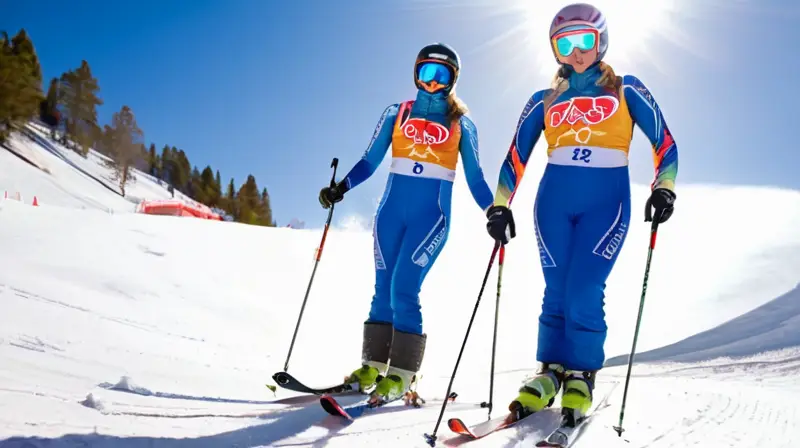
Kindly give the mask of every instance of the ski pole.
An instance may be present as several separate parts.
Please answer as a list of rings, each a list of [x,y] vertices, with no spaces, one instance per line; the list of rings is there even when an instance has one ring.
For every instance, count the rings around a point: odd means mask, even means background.
[[[660,220],[660,215],[657,219],[653,219],[651,227],[650,240],[641,296],[631,352],[629,358],[622,402],[619,417],[619,425],[614,427],[620,438],[624,429],[622,427],[629,384],[631,376],[631,372],[642,318],[645,299],[652,257],[656,242],[658,224]]]
[[[484,277],[482,283],[466,332],[463,343],[461,347],[449,382],[447,391],[445,396],[450,398],[453,383],[460,362],[480,303],[492,266],[497,255],[498,251],[501,246],[499,242],[496,242]],[[444,399],[442,405],[440,412],[432,434],[425,433],[424,436],[428,444],[433,447],[437,438],[436,434],[441,423],[449,399]]]
[[[288,372],[289,363],[300,325],[315,275],[319,262],[321,258],[327,235],[332,219],[335,204],[331,204],[323,231],[320,244],[316,251],[315,262],[298,318],[287,356],[284,368],[284,372]],[[330,185],[333,188],[336,184],[335,182],[336,172],[338,165],[338,159],[334,157],[330,165],[333,169]]]
[[[487,419],[491,419],[491,415],[493,407],[493,391],[495,367],[496,351],[497,334],[499,315],[499,310],[501,291],[502,276],[504,263],[505,251],[505,246],[501,246],[499,250],[498,265],[498,273],[496,299],[494,322],[494,327],[490,375],[490,384],[489,399],[488,403],[485,402],[480,405],[488,408],[488,414]]]

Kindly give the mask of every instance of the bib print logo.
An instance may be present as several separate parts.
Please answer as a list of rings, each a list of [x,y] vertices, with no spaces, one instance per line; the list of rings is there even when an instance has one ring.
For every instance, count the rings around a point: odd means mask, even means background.
[[[416,156],[422,159],[427,159],[429,154],[439,162],[441,158],[434,152],[431,146],[439,145],[447,141],[450,136],[450,130],[440,124],[417,118],[412,118],[405,122],[402,126],[403,135],[413,142],[407,149],[411,150],[408,156]],[[418,152],[417,148],[425,148],[422,153]]]
[[[603,136],[606,132],[594,129],[593,126],[605,121],[614,115],[619,108],[619,100],[612,96],[602,96],[600,97],[576,97],[564,102],[553,105],[548,112],[548,120],[550,128],[556,128],[566,123],[571,128],[559,136],[557,144],[561,145],[561,139],[572,136],[578,144],[588,144],[593,136]]]

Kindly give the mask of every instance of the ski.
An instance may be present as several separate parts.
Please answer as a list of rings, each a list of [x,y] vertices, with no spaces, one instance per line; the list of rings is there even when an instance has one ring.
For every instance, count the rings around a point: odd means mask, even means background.
[[[605,394],[600,402],[585,416],[576,420],[574,416],[570,414],[563,414],[559,427],[554,430],[545,438],[536,443],[535,447],[568,448],[580,437],[581,432],[594,416],[603,409],[609,406],[608,400],[617,383],[614,383],[611,389]]]
[[[504,415],[470,426],[459,418],[450,418],[448,421],[448,426],[454,433],[468,437],[473,440],[479,439],[506,428],[508,428],[533,416],[548,412],[553,412],[558,410],[558,408],[548,408],[541,411],[533,413],[520,417],[518,412],[510,412]],[[538,443],[558,443],[556,432],[560,431],[567,436],[569,444],[577,437],[584,424],[594,413],[608,406],[608,400],[617,383],[613,383],[610,389],[606,391],[602,399],[588,416],[578,423],[574,429],[567,429],[564,425],[565,421],[545,439]],[[561,447],[561,445],[535,445],[547,447],[549,446],[556,447]]]
[[[320,397],[320,404],[330,415],[342,417],[348,420],[352,421],[370,411],[375,410],[393,402],[401,400],[405,397],[402,396],[390,401],[376,403],[372,402],[371,398],[367,398],[349,406],[343,406],[332,396],[327,394]]]
[[[528,417],[518,418],[516,413],[507,413],[507,414],[470,426],[466,425],[464,421],[459,418],[450,418],[448,421],[448,427],[455,433],[466,436],[474,440],[482,438],[494,432],[511,426]]]
[[[354,404],[342,407],[332,395],[326,394],[320,397],[320,402],[323,408],[331,415],[342,417],[351,421],[361,416],[368,411],[373,411],[382,408],[386,405],[398,401],[403,401],[405,406],[410,406],[415,408],[419,408],[427,402],[415,392],[409,391],[403,395],[387,401],[375,401],[375,398],[369,397]],[[452,392],[447,400],[454,401],[456,396],[455,392]]]
[[[351,394],[360,393],[357,386],[345,382],[327,387],[317,388],[310,387],[298,380],[290,374],[286,372],[277,372],[272,377],[277,384],[283,388],[297,392],[317,395],[334,394]]]
[[[573,419],[566,416],[560,426],[551,433],[544,439],[538,442],[535,447],[569,448],[579,436],[582,430],[594,414],[591,414],[575,422],[571,421]]]

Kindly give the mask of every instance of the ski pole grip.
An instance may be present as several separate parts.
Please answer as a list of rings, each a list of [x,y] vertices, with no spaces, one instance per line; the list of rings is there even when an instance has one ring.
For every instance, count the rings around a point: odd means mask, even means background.
[[[333,167],[333,171],[330,186],[333,187],[335,186],[335,181],[336,173],[338,166],[338,158],[333,158],[331,164],[332,169]]]

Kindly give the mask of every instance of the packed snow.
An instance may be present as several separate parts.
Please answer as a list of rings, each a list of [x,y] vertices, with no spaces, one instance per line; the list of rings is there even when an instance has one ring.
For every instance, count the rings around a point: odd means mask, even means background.
[[[117,193],[99,154],[84,158],[48,139],[46,130],[34,127],[37,138],[15,136],[10,146],[42,169],[0,149],[0,190],[23,193],[24,201],[3,200],[0,208],[0,447],[287,447],[426,446],[423,433],[432,433],[493,246],[484,229],[485,218],[469,196],[462,173],[456,181],[451,237],[422,290],[424,324],[429,340],[418,392],[428,403],[418,410],[394,404],[350,424],[326,414],[315,399],[280,389],[270,391],[272,373],[282,370],[321,234],[321,229],[264,228],[234,223],[133,213],[138,200],[170,197],[162,184],[140,172],[125,199]],[[636,212],[618,266],[607,283],[608,367],[599,374],[598,397],[610,390],[609,404],[588,427],[575,447],[800,447],[800,192],[758,187],[680,184],[675,216],[660,229],[648,288],[642,328],[621,438],[610,428],[617,424],[629,352],[640,298],[649,227]],[[333,384],[359,365],[361,331],[374,289],[371,234],[335,228],[329,233],[288,371],[310,385]],[[500,302],[493,417],[501,415],[523,379],[535,370],[537,320],[543,287],[532,224],[532,203],[543,162],[540,158],[528,172],[514,203],[519,235],[508,247]],[[439,446],[460,446],[467,440],[450,432],[445,421],[454,415],[474,424],[488,418],[480,403],[487,400],[497,275],[494,266],[454,386],[459,398],[449,404],[437,433]],[[548,412],[467,446],[527,447],[555,425],[555,413]],[[634,186],[634,210],[642,210],[648,187]]]

